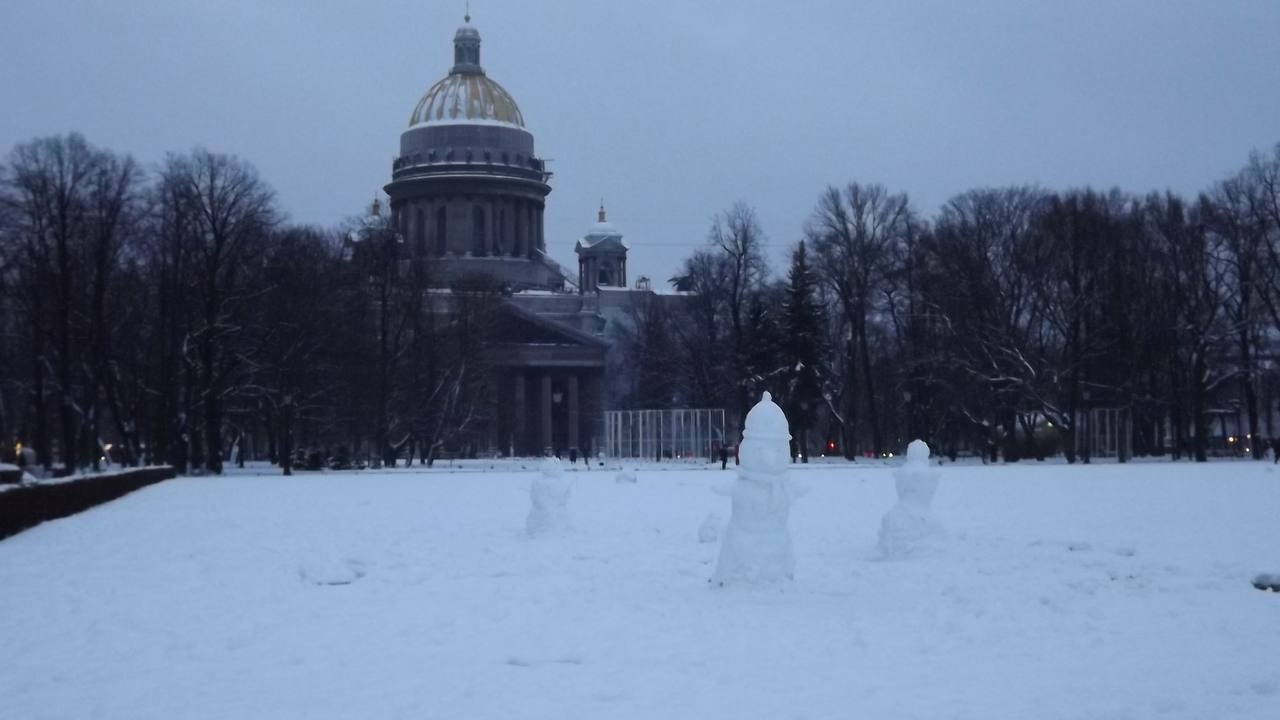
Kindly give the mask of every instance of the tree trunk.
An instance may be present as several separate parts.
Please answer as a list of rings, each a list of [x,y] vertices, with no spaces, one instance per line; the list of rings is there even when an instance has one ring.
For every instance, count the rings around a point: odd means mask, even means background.
[[[868,339],[866,329],[866,322],[864,318],[859,324],[858,332],[865,393],[867,398],[868,421],[872,436],[873,451],[878,458],[884,454],[884,443],[879,410],[875,394],[874,381],[872,374]]]
[[[280,465],[285,476],[292,476],[292,457],[293,453],[292,438],[293,411],[291,398],[286,398],[281,407],[280,458]]]
[[[222,420],[220,399],[216,381],[216,371],[214,366],[216,355],[213,338],[209,337],[202,341],[202,349],[204,409],[205,468],[215,474],[222,474],[221,424]],[[207,324],[207,332],[213,333],[213,321]]]
[[[1245,441],[1254,460],[1265,460],[1265,448],[1260,448],[1255,444],[1259,437],[1259,417],[1257,396],[1254,382],[1253,355],[1251,351],[1251,341],[1248,324],[1244,322],[1239,334],[1239,339],[1241,358],[1241,372],[1242,393],[1245,400],[1246,410],[1249,426],[1249,433]]]
[[[1196,349],[1196,355],[1193,368],[1192,387],[1192,421],[1194,428],[1194,454],[1196,462],[1207,462],[1207,443],[1206,402],[1205,373],[1207,372],[1204,346]]]
[[[843,452],[846,459],[853,460],[857,458],[856,427],[856,393],[857,385],[855,345],[851,336],[846,342],[846,374],[844,391],[842,397],[844,408],[844,417],[841,428]]]
[[[45,401],[46,391],[44,345],[43,330],[41,326],[42,304],[37,298],[31,319],[32,345],[31,365],[33,372],[32,395],[31,401],[35,416],[35,427],[34,448],[38,456],[38,461],[47,473],[52,469],[52,456],[50,444],[48,409]]]

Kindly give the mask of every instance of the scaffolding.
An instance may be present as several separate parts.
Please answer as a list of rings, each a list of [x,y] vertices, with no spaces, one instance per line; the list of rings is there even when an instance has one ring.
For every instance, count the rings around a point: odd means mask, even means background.
[[[617,410],[605,412],[606,454],[612,458],[630,458],[660,460],[716,459],[722,447],[726,447],[726,436],[725,411],[721,409],[672,409],[668,410]]]

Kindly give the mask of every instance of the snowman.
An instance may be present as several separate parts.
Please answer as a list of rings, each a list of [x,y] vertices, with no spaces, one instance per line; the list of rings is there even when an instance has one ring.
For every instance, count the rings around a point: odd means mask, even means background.
[[[571,488],[571,481],[566,480],[562,463],[554,457],[547,457],[540,463],[540,476],[533,481],[530,490],[531,505],[526,524],[527,532],[531,535],[539,535],[565,527],[567,523],[567,505]]]
[[[906,463],[894,472],[898,503],[882,518],[878,547],[883,557],[890,558],[904,557],[942,534],[942,528],[933,516],[929,506],[937,489],[940,473],[929,466],[930,448],[923,440],[915,440],[909,444]]]
[[[794,558],[788,524],[790,510],[794,495],[787,476],[790,460],[788,422],[781,409],[766,391],[760,401],[747,415],[741,444],[738,477],[733,487],[731,516],[723,535],[717,567],[711,582],[721,585],[734,582],[767,583],[792,579],[794,571]]]

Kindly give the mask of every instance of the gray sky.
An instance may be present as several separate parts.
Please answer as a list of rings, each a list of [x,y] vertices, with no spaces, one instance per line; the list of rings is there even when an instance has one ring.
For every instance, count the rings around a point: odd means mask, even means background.
[[[643,2],[474,0],[472,9],[488,74],[514,94],[541,153],[555,172],[545,222],[551,254],[572,267],[572,245],[593,220],[600,197],[632,246],[631,272],[665,280],[706,233],[712,214],[741,199],[757,207],[779,272],[823,186],[859,180],[906,192],[928,217],[950,196],[974,187],[1033,182],[1054,189],[1085,185],[1194,193],[1245,164],[1249,151],[1280,143],[1280,0],[1156,1],[1108,0],[923,2],[812,0],[805,3],[649,0]],[[329,225],[361,210],[388,179],[399,136],[422,92],[448,72],[464,2],[269,0],[2,0],[0,9],[0,149],[34,137],[77,130],[95,144],[127,152],[152,167],[168,152],[198,146],[239,155],[255,164],[293,220]]]

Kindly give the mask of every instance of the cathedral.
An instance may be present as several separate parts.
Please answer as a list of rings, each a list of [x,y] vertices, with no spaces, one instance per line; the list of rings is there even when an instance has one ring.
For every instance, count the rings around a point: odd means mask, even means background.
[[[513,95],[486,74],[481,62],[481,36],[468,17],[455,34],[453,64],[447,76],[429,88],[413,110],[385,191],[390,199],[391,219],[409,253],[429,258],[440,286],[462,277],[485,275],[506,289],[499,319],[500,341],[488,364],[493,368],[489,386],[491,412],[468,443],[475,453],[524,456],[573,451],[592,456],[601,449],[609,383],[611,328],[628,321],[630,305],[653,293],[644,277],[628,288],[627,262],[628,246],[601,206],[598,218],[576,245],[578,272],[574,274],[547,255],[543,220],[551,179]]]

